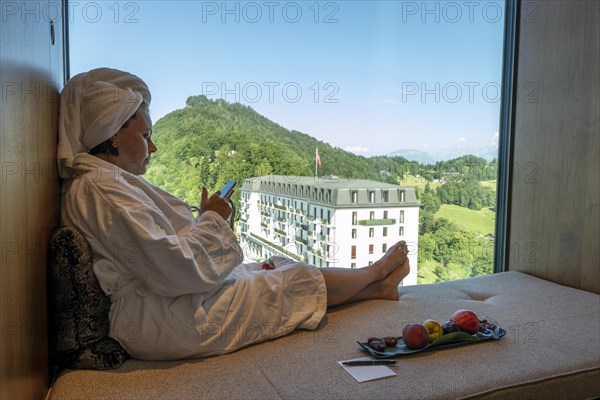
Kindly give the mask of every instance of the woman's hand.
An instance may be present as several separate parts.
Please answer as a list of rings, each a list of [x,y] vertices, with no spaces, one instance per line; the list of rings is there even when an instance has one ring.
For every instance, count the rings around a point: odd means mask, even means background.
[[[221,215],[224,220],[228,219],[232,212],[232,209],[227,199],[221,198],[218,191],[209,197],[207,189],[204,187],[202,187],[202,192],[200,206],[200,214],[206,211],[213,211]]]

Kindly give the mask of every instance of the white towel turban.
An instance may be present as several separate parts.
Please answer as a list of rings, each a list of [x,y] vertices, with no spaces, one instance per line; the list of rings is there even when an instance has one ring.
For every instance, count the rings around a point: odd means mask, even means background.
[[[107,68],[99,68],[75,76],[68,81],[61,94],[59,116],[59,133],[57,155],[58,168],[60,176],[65,179],[72,178],[74,174],[72,166],[74,157],[80,153],[86,153],[94,147],[115,135],[121,127],[137,110],[143,101],[149,107],[151,98],[148,87],[139,77],[123,71]]]

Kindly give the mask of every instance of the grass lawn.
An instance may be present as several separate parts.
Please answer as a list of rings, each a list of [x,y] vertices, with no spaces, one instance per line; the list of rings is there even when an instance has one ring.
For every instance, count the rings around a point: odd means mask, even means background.
[[[485,187],[489,187],[491,189],[495,192],[496,191],[496,187],[497,183],[495,178],[494,180],[481,181],[480,184]]]
[[[437,277],[434,272],[435,267],[440,263],[433,260],[426,260],[419,263],[418,266],[417,284],[426,284],[433,283],[437,282]]]
[[[470,231],[476,232],[483,235],[494,233],[495,227],[495,213],[488,208],[484,208],[478,211],[454,205],[450,205],[444,204],[435,215],[436,218],[445,218]]]
[[[428,182],[424,178],[420,177],[416,177],[410,174],[406,174],[404,179],[402,179],[399,183],[400,186],[411,187],[422,189],[424,189]],[[429,182],[431,190],[437,188],[440,184],[432,182]]]

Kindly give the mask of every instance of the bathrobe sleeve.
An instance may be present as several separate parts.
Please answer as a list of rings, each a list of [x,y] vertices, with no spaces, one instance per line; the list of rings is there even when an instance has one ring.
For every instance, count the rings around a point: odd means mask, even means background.
[[[71,193],[71,215],[88,238],[95,238],[91,244],[96,257],[103,257],[122,271],[138,279],[149,289],[162,296],[178,296],[190,293],[205,293],[218,289],[229,274],[243,259],[243,254],[234,233],[220,215],[211,211],[204,212],[196,221],[190,213],[186,217],[158,191],[127,184],[118,180],[98,182],[83,176]]]

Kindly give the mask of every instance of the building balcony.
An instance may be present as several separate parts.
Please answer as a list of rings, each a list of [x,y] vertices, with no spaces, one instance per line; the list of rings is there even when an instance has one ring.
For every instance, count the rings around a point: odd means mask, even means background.
[[[289,251],[278,245],[273,243],[268,240],[250,232],[249,238],[253,239],[255,242],[259,243],[269,250],[274,251],[284,256],[286,256],[294,260],[301,262],[306,262],[300,256]]]
[[[305,239],[304,239],[301,237],[296,236],[295,239],[297,242],[304,243],[302,244],[308,245],[308,241]]]
[[[285,231],[278,229],[274,228],[273,231],[278,234],[282,236],[287,237],[287,233]]]

